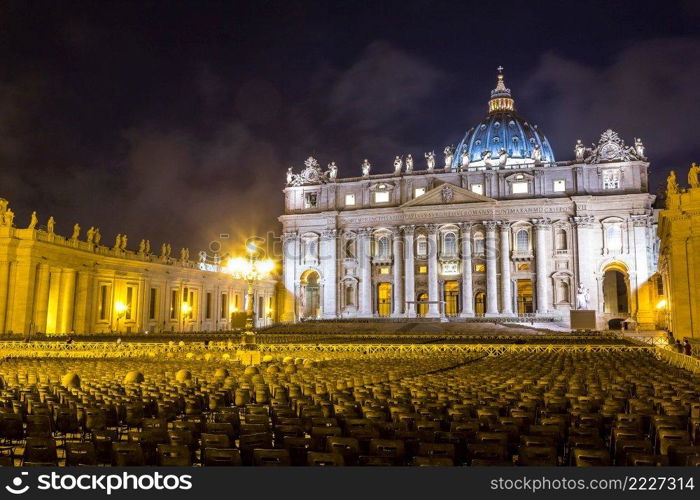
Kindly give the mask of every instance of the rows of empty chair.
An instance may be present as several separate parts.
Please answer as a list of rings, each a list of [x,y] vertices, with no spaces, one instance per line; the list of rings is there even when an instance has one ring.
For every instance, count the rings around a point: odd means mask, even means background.
[[[395,465],[700,465],[700,404],[697,377],[662,362],[645,352],[611,352],[508,353],[496,356],[470,355],[401,356],[339,353],[330,359],[268,358],[261,366],[244,368],[234,362],[223,366],[194,359],[147,361],[122,360],[12,359],[0,365],[3,383],[0,428],[2,464],[10,465]]]

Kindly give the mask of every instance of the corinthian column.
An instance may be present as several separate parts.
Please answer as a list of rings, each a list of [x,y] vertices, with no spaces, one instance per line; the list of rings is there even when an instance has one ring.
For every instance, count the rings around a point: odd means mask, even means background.
[[[298,247],[297,243],[299,238],[296,232],[286,232],[282,234],[283,248],[283,268],[284,292],[280,321],[287,322],[296,321],[295,314],[296,309],[295,298],[295,278],[298,259]]]
[[[359,231],[358,245],[359,263],[359,274],[360,278],[359,289],[359,315],[363,317],[372,317],[372,309],[371,256],[370,242],[371,228],[366,228]]]
[[[511,274],[510,245],[510,229],[511,223],[507,221],[503,221],[500,225],[501,247],[501,282],[502,304],[502,313],[508,315],[513,314],[512,299]]]
[[[321,252],[320,256],[324,282],[323,307],[323,317],[328,319],[337,318],[337,302],[336,298],[337,290],[337,243],[336,239],[337,230],[326,230],[322,232],[321,241]]]
[[[461,317],[474,317],[473,300],[472,269],[471,246],[471,223],[460,223],[461,235],[461,249],[462,271],[462,289],[461,293],[462,303],[462,308]]]
[[[414,236],[415,226],[402,226],[404,237],[404,256],[405,260],[404,271],[404,300],[412,302],[416,301],[415,290],[415,273],[414,250]],[[416,308],[415,303],[406,304],[407,310],[406,312],[408,317],[416,317]]]
[[[592,230],[596,222],[594,216],[575,216],[572,219],[576,227],[576,245],[572,247],[577,251],[576,260],[578,264],[577,277],[578,284],[582,284],[589,292],[591,300],[589,308],[594,310],[598,310],[597,289],[597,285],[594,276],[594,270],[592,264],[594,261],[593,252],[599,252],[600,248],[594,249],[591,244],[592,240]],[[575,285],[575,290],[579,285]]]
[[[438,268],[437,255],[438,251],[437,244],[437,226],[433,224],[427,225],[428,233],[428,292],[430,304],[428,310],[427,317],[431,317],[435,318],[440,316],[440,309],[437,301],[439,300],[438,289]]]
[[[487,293],[486,314],[493,315],[498,315],[498,294],[497,271],[496,244],[496,233],[497,221],[483,221],[486,228],[486,239],[485,243],[486,261],[486,277]]]
[[[548,312],[549,308],[549,289],[547,263],[547,236],[551,230],[551,222],[547,219],[533,219],[536,229],[536,258],[537,300],[537,314],[544,314]]]
[[[403,278],[402,274],[403,264],[403,255],[402,248],[401,233],[399,228],[394,228],[392,231],[393,245],[392,253],[393,261],[393,284],[392,288],[393,294],[393,309],[392,316],[397,317],[402,316],[403,310]]]

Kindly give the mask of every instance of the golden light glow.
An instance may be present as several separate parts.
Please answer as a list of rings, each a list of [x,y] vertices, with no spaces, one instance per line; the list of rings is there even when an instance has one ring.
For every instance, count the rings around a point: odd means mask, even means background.
[[[251,279],[265,279],[273,270],[275,265],[273,261],[268,259],[252,260],[240,257],[229,259],[225,267],[226,272],[238,278]]]
[[[189,314],[192,310],[192,306],[191,306],[187,303],[182,303],[181,308],[182,313],[185,315]]]
[[[128,308],[127,305],[120,301],[115,302],[115,309],[116,313],[120,315],[126,312]]]
[[[667,305],[667,301],[666,299],[662,299],[657,303],[656,308],[658,310],[665,309]]]

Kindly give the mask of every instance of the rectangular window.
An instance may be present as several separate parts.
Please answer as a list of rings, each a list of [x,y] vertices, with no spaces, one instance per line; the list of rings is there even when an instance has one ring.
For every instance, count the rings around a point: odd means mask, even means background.
[[[183,290],[183,302],[188,302],[189,292],[189,290],[186,286]]]
[[[100,320],[106,320],[108,316],[108,285],[101,285],[99,295],[99,316]]]
[[[259,296],[258,301],[258,316],[261,320],[264,316],[264,301]]]
[[[227,316],[228,304],[228,298],[227,294],[221,294],[221,304],[220,317],[224,320]]]
[[[239,311],[240,307],[240,296],[239,294],[235,294],[233,298],[234,298],[234,311],[237,312]]]
[[[620,189],[620,171],[616,169],[607,169],[602,171],[602,175],[603,189],[607,190],[610,189]]]
[[[389,202],[389,192],[387,191],[378,191],[380,192],[375,192],[375,203],[385,203]]]
[[[346,194],[345,197],[345,206],[354,206],[356,205],[355,194]]]
[[[479,183],[476,183],[471,185],[471,191],[477,194],[482,195],[483,195],[483,184]]]
[[[149,298],[149,320],[156,320],[157,295],[157,288],[151,288]]]
[[[177,318],[178,300],[178,294],[177,290],[172,290],[171,292],[170,311],[170,319],[172,320]]]
[[[419,188],[415,188],[414,191],[414,198],[417,198],[425,194],[426,190],[425,188],[421,187]]]
[[[207,319],[211,319],[211,315],[212,303],[211,305],[212,300],[212,296],[211,292],[207,292],[206,294],[205,311],[205,318]]]
[[[477,272],[485,272],[485,265],[483,264],[476,264],[474,267],[474,271]]]
[[[511,184],[511,188],[512,194],[527,194],[529,191],[529,184],[526,182],[514,182]]]
[[[126,304],[125,319],[129,320],[132,319],[132,315],[133,293],[133,287],[127,287],[126,294]]]
[[[553,185],[553,191],[556,192],[565,192],[566,190],[566,181],[564,180],[554,180]]]
[[[418,265],[418,274],[427,274],[428,270],[428,267],[424,265],[420,265],[419,267]]]
[[[380,268],[379,269],[379,274],[386,275],[390,274],[390,268],[388,267],[382,267]]]
[[[190,319],[194,318],[194,316],[195,310],[194,312],[195,304],[195,292],[191,290],[190,289],[189,296],[189,303],[190,307],[189,311],[189,315],[188,315]]]
[[[664,295],[664,291],[663,280],[661,277],[657,277],[656,283],[657,287],[657,294],[658,296],[662,296]]]

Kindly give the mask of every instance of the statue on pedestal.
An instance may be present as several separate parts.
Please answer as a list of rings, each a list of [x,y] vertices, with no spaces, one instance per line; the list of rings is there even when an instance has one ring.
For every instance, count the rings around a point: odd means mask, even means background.
[[[397,155],[394,160],[394,174],[398,176],[401,172],[402,168],[402,159],[401,157]]]
[[[100,243],[101,239],[101,234],[98,227],[95,229],[94,238],[94,243],[97,247]]]
[[[12,227],[13,225],[14,217],[15,215],[13,211],[8,207],[4,213],[3,216],[3,223],[4,225]]]
[[[639,159],[644,159],[645,146],[644,145],[641,138],[635,138],[634,141],[634,148],[636,155]]]
[[[464,170],[468,167],[469,163],[469,153],[466,148],[463,148],[462,152],[461,153],[461,166],[462,170]]]
[[[327,176],[329,180],[334,180],[337,178],[337,174],[338,168],[335,162],[333,161],[328,165]]]
[[[581,310],[586,310],[590,309],[590,295],[588,289],[585,288],[583,284],[579,284],[576,294],[576,309]]]
[[[80,231],[81,228],[77,222],[73,227],[73,232],[71,238],[71,240],[78,240]]]
[[[535,162],[536,163],[540,163],[542,160],[542,154],[540,146],[537,143],[534,147],[533,151],[532,158]]]
[[[52,234],[54,233],[55,225],[55,220],[53,216],[50,216],[47,222],[47,229],[48,233]]]
[[[433,152],[426,152],[425,155],[427,166],[428,171],[433,171],[435,166],[435,153]]]
[[[583,161],[584,159],[586,149],[581,140],[582,139],[578,139],[574,147],[575,157],[577,161]]]
[[[365,177],[369,177],[371,169],[371,163],[367,160],[369,159],[364,159],[364,160],[361,166],[362,172],[362,176]]]
[[[411,154],[408,154],[406,158],[406,170],[405,168],[406,173],[409,173],[413,171],[413,159]]]
[[[453,161],[454,153],[454,147],[452,146],[446,146],[443,151],[445,164],[444,165],[445,171],[447,171],[451,170]]]
[[[86,242],[92,244],[94,239],[95,234],[95,230],[94,227],[91,226],[88,230],[86,236]]]
[[[287,185],[288,185],[292,184],[294,174],[293,173],[293,168],[291,167],[289,167],[286,174],[286,181]]]
[[[677,181],[675,172],[672,169],[667,179],[667,196],[674,195],[679,193],[679,186]]]
[[[30,222],[28,228],[29,229],[34,229],[36,226],[38,222],[37,214],[36,211],[33,211],[31,215]]]
[[[688,173],[688,181],[689,187],[694,188],[700,187],[700,167],[693,162]]]
[[[142,255],[145,254],[145,250],[146,244],[144,239],[142,239],[139,244],[139,248],[138,253]]]

